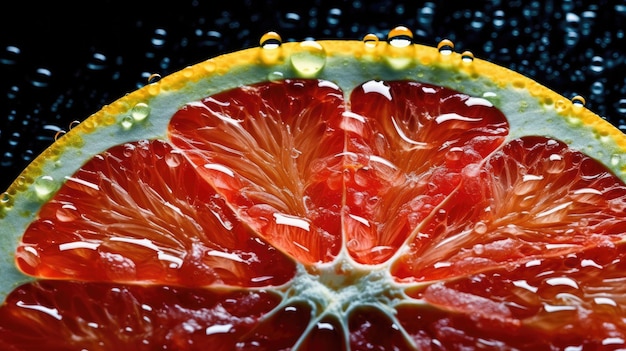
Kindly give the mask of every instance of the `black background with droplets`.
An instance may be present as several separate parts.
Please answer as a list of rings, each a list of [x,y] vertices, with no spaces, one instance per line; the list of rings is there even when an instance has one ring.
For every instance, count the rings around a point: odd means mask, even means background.
[[[167,2],[151,1],[10,1],[0,12],[0,188],[6,189],[23,168],[52,142],[58,131],[68,129],[73,121],[81,121],[105,105],[144,85],[152,72],[163,76],[216,55],[257,45],[262,34],[271,30],[279,32],[284,41],[339,38],[360,39],[368,32],[385,39],[390,28],[404,24],[413,30],[415,43],[434,46],[443,38],[452,39],[458,53],[469,49],[476,56],[510,68],[528,76],[569,98],[579,94],[586,98],[588,107],[621,129],[626,131],[626,1],[581,1],[577,0],[515,1],[367,1],[363,0],[305,1],[184,0]]]

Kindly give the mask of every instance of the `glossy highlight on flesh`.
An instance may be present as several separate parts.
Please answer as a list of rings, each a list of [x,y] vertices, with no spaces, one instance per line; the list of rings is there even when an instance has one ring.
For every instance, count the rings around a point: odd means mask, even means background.
[[[90,159],[44,206],[26,232],[15,254],[19,269],[42,280],[17,288],[0,310],[0,346],[18,345],[27,349],[44,342],[50,350],[71,337],[80,346],[105,344],[140,349],[146,345],[168,345],[182,349],[197,349],[206,344],[218,349],[367,350],[373,345],[400,350],[479,348],[563,349],[625,344],[625,283],[626,186],[601,164],[560,141],[536,135],[510,139],[507,118],[488,100],[417,81],[366,81],[346,96],[333,82],[314,79],[290,79],[240,87],[188,103],[171,117],[167,140],[141,140],[118,145]],[[96,306],[110,319],[104,320]]]

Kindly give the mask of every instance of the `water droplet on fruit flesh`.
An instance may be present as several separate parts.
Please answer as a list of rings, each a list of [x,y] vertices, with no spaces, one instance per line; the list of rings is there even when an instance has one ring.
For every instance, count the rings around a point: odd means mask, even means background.
[[[438,43],[437,48],[440,54],[446,56],[451,55],[454,51],[454,44],[451,40],[447,39],[443,39]]]
[[[326,53],[322,45],[315,41],[308,40],[300,43],[298,49],[291,57],[291,61],[292,65],[297,72],[304,77],[314,77],[324,66],[326,62]]]
[[[73,204],[67,203],[62,205],[57,209],[56,213],[56,217],[59,221],[64,222],[70,222],[75,220],[79,218],[79,214],[77,209]]]

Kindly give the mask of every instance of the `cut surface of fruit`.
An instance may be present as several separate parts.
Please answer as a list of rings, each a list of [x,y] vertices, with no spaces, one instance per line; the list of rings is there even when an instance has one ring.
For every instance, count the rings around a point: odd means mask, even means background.
[[[115,102],[62,137],[30,166],[4,195],[0,244],[8,263],[0,263],[4,303],[0,307],[0,348],[10,350],[138,349],[223,350],[605,350],[626,349],[626,191],[622,161],[626,137],[596,115],[521,76],[478,59],[468,62],[435,48],[387,43],[340,41],[289,43],[250,49],[209,60],[156,82]]]

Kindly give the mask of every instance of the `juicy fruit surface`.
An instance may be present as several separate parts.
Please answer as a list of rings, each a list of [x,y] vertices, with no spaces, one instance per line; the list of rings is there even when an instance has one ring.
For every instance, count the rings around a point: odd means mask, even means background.
[[[0,310],[0,344],[6,349],[55,349],[74,341],[76,347],[154,349],[155,345],[180,349],[200,349],[203,344],[218,349],[370,350],[375,344],[383,349],[618,349],[626,340],[624,243],[626,186],[600,163],[556,140],[532,135],[507,141],[509,125],[505,116],[488,101],[440,87],[409,81],[368,81],[355,88],[348,97],[331,81],[298,79],[240,87],[187,104],[170,119],[168,140],[141,140],[112,147],[89,161],[47,202],[27,230],[15,254],[19,269],[42,280],[17,287]]]

